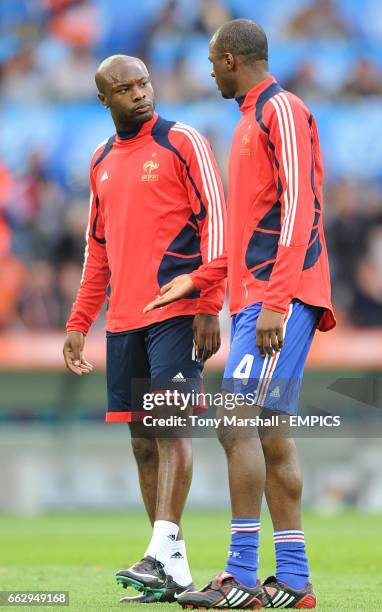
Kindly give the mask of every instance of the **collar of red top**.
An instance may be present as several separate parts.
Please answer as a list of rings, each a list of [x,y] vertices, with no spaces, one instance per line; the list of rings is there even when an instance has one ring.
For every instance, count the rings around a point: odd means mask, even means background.
[[[247,94],[237,97],[236,100],[242,113],[244,113],[253,108],[254,108],[260,95],[272,84],[276,82],[276,79],[271,75],[258,83],[247,92]]]
[[[152,129],[158,118],[158,114],[154,112],[153,117],[149,120],[145,122],[139,127],[135,130],[127,131],[118,131],[116,137],[116,142],[122,143],[134,141],[143,137],[150,135]]]

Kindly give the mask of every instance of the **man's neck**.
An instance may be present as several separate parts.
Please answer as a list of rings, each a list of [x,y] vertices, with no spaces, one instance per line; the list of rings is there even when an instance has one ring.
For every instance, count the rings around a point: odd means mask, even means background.
[[[247,95],[248,92],[259,83],[270,76],[269,71],[265,70],[254,70],[252,69],[247,72],[242,78],[238,84],[237,93],[235,94],[235,98],[241,98]]]
[[[124,140],[129,140],[127,139],[134,138],[138,134],[141,129],[143,125],[143,122],[142,124],[136,125],[126,125],[116,124],[116,130],[118,134],[119,137]]]

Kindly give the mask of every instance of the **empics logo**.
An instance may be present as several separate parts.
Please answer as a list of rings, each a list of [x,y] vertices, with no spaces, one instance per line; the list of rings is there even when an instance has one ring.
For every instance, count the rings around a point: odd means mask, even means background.
[[[153,172],[159,168],[159,161],[149,160],[143,164],[142,168],[144,172],[141,177],[142,182],[143,181],[150,182],[157,181],[159,178],[159,174],[156,174]]]

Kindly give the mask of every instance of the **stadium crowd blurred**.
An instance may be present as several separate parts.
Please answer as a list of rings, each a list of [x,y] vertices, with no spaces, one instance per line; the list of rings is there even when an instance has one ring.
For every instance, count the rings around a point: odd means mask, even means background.
[[[230,18],[245,17],[257,19],[269,35],[271,70],[283,86],[303,97],[317,117],[326,161],[326,221],[337,313],[340,323],[367,326],[382,325],[382,42],[382,3],[378,0],[199,0],[140,0],[136,3],[123,0],[4,0],[0,8],[0,329],[49,329],[63,326],[78,285],[82,264],[87,208],[87,177],[89,158],[96,145],[112,132],[112,124],[96,98],[94,75],[99,60],[112,53],[126,53],[144,58],[151,71],[160,113],[169,118],[183,120],[202,130],[212,143],[224,175],[230,137],[239,114],[233,103],[220,100],[209,74],[207,58],[208,39],[219,25]]]

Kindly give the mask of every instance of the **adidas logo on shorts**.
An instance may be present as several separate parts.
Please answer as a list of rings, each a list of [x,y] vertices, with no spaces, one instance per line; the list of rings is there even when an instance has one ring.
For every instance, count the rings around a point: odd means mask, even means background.
[[[273,390],[270,394],[270,396],[276,398],[280,398],[280,390],[279,386],[278,386],[273,389]]]
[[[186,379],[180,371],[179,373],[175,375],[172,379],[172,382],[186,382]]]

